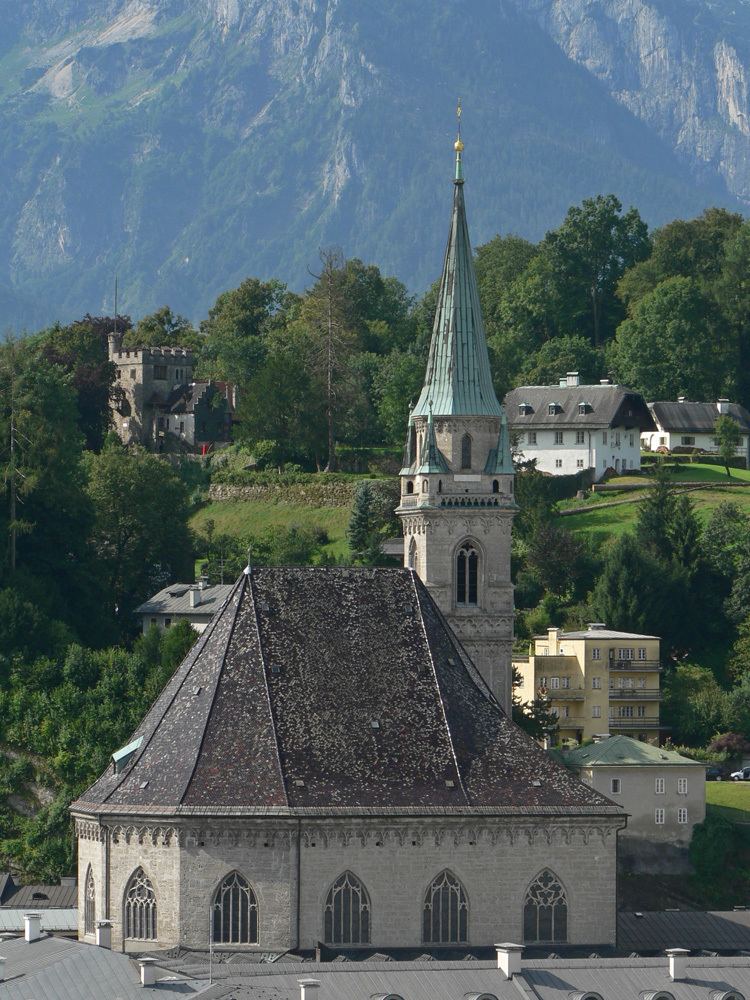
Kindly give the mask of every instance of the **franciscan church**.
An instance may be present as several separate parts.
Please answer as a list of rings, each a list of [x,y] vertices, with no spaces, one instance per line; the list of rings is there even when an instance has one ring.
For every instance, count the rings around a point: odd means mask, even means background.
[[[79,938],[94,942],[98,925],[108,928],[113,947],[131,952],[175,948],[270,952],[316,949],[478,948],[504,940],[530,944],[606,945],[615,943],[617,831],[625,824],[623,811],[554,762],[510,720],[513,597],[510,576],[513,474],[505,416],[493,389],[464,206],[463,144],[458,137],[452,214],[424,387],[410,415],[398,512],[404,526],[404,569],[248,568],[124,748],[114,752],[110,768],[72,806],[79,846]]]

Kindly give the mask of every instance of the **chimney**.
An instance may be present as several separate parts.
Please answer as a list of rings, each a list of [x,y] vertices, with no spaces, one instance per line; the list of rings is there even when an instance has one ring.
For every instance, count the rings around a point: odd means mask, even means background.
[[[37,912],[24,913],[25,940],[28,944],[37,941],[42,937],[41,926],[41,914]]]
[[[511,943],[501,943],[495,945],[497,956],[497,967],[501,970],[504,975],[506,980],[512,979],[514,975],[521,972],[521,965],[523,946]]]
[[[689,953],[688,949],[676,948],[666,949],[666,954],[668,957],[668,968],[669,976],[672,981],[681,981],[687,978],[687,957]]]
[[[201,603],[201,587],[191,587],[190,592],[190,607],[194,608],[198,607]]]
[[[600,384],[603,385],[610,385],[611,383],[609,378],[603,378],[605,379],[600,379]]]
[[[5,978],[5,966],[6,958],[0,955],[0,982],[3,982]]]
[[[96,946],[111,950],[111,934],[112,922],[108,920],[99,920],[96,925]]]
[[[686,402],[687,397],[683,395],[679,395],[677,399],[678,403],[682,403]]]
[[[716,405],[719,414],[723,415],[728,413],[729,409],[730,401],[725,398],[719,398]]]
[[[300,1000],[315,1000],[316,992],[320,986],[320,981],[312,978],[305,978],[297,980],[300,988]]]
[[[77,876],[60,876],[60,883],[61,887],[75,888],[77,885]]]
[[[549,646],[549,651],[550,655],[557,655],[557,648],[559,641],[560,630],[559,627],[548,627],[547,631]]]
[[[560,377],[559,380],[559,387],[567,387],[568,382],[567,381],[566,377]]]
[[[156,981],[156,971],[155,967],[157,963],[156,958],[143,958],[138,960],[140,972],[141,986],[145,987],[155,985]]]
[[[571,372],[567,372],[566,379],[566,383],[568,387],[574,387],[580,384],[579,372],[575,371]]]

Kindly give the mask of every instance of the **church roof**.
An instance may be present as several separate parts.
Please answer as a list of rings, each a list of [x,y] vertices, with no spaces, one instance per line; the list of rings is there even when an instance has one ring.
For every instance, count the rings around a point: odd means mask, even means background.
[[[117,774],[113,765],[72,807],[79,812],[239,815],[415,813],[447,812],[620,814],[618,809],[553,761],[503,713],[415,573],[406,569],[261,568],[241,576],[226,602],[175,673],[130,740],[136,747]]]
[[[499,416],[502,411],[493,386],[477,284],[465,210],[462,175],[458,169],[455,182],[450,232],[446,249],[424,385],[411,417],[426,416],[430,409],[437,416],[460,415],[482,415]]]

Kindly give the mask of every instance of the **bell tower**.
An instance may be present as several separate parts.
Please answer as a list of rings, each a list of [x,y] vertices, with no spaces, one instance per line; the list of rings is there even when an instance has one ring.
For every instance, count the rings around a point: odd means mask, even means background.
[[[513,634],[513,590],[510,573],[512,520],[517,508],[514,499],[514,475],[505,413],[494,392],[464,205],[464,186],[459,104],[459,132],[454,147],[456,155],[452,214],[424,383],[419,399],[411,412],[401,478],[401,498],[397,511],[403,526],[405,565],[419,575],[502,707],[511,714],[511,650]]]

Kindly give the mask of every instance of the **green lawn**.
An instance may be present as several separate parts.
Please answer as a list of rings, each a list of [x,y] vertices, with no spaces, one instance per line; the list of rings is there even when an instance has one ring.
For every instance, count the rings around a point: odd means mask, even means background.
[[[706,801],[711,810],[731,821],[737,823],[750,823],[750,782],[728,782],[706,782]]]
[[[694,462],[681,464],[675,469],[670,469],[670,478],[676,481],[709,482],[725,483],[729,480],[723,467],[717,465]],[[729,481],[750,483],[750,470],[744,469],[730,469]],[[640,476],[633,477],[629,476],[611,480],[612,483],[624,482],[643,482],[644,477]]]
[[[325,550],[336,558],[348,554],[346,535],[350,514],[348,508],[332,507],[315,508],[300,506],[247,501],[217,501],[206,504],[191,517],[190,524],[194,531],[201,534],[208,519],[214,520],[216,533],[237,536],[260,535],[276,527],[317,527],[325,529],[331,541]]]

